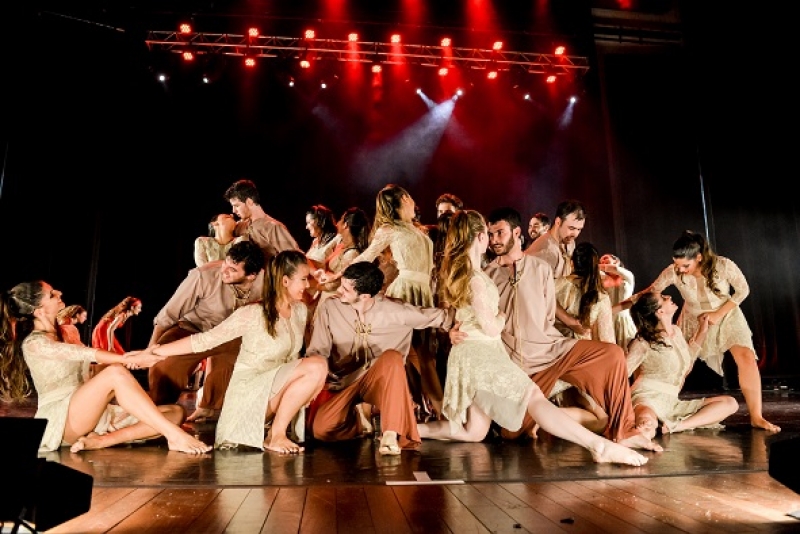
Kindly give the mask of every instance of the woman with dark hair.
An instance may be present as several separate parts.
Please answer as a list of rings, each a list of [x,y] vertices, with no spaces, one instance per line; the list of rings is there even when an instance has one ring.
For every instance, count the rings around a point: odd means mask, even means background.
[[[40,448],[42,452],[54,451],[63,446],[71,446],[71,452],[108,447],[137,440],[165,436],[169,449],[194,454],[207,452],[212,448],[183,431],[180,426],[186,414],[180,405],[156,406],[127,368],[147,368],[164,359],[145,352],[134,352],[121,355],[110,351],[66,343],[61,339],[55,316],[63,308],[62,293],[42,280],[18,284],[0,296],[0,393],[4,399],[20,400],[30,394],[29,372],[37,395],[38,405],[35,417],[48,420]],[[86,380],[84,372],[85,362],[99,362],[109,365],[93,377]]]
[[[336,295],[340,281],[333,276],[341,273],[351,264],[353,260],[367,248],[369,243],[370,223],[366,213],[358,207],[351,207],[344,212],[336,225],[339,238],[336,245],[328,256],[323,267],[315,272],[314,276],[317,280],[326,279],[334,280],[317,286],[321,293],[317,305],[325,299]]]
[[[322,268],[327,258],[338,242],[337,227],[333,211],[323,205],[314,205],[305,213],[306,228],[312,238],[312,242],[310,247],[306,253],[307,257],[316,268]]]
[[[687,340],[691,339],[699,329],[702,318],[708,318],[709,329],[700,351],[700,358],[716,373],[722,375],[722,363],[725,351],[730,351],[738,369],[740,387],[749,411],[751,426],[775,432],[781,429],[764,418],[762,408],[762,385],[750,328],[740,306],[749,294],[749,286],[743,273],[731,259],[715,254],[701,234],[686,230],[673,244],[672,252],[673,264],[664,269],[651,286],[619,304],[622,309],[629,309],[638,297],[647,292],[661,293],[672,285],[679,291],[684,303],[677,322]]]
[[[208,235],[196,238],[194,245],[194,257],[195,265],[199,267],[209,262],[224,259],[228,251],[236,240],[234,233],[236,226],[236,221],[232,215],[228,213],[221,213],[213,216],[208,225]]]
[[[244,446],[286,454],[298,454],[305,449],[287,436],[287,429],[294,419],[293,430],[298,441],[304,440],[304,409],[323,388],[328,370],[327,360],[318,356],[299,358],[308,312],[303,300],[309,282],[310,270],[306,256],[300,250],[281,251],[267,261],[262,300],[239,308],[221,323],[206,332],[198,333],[164,345],[148,348],[154,355],[165,356],[202,352],[241,336],[241,346],[227,390],[216,430],[215,448],[230,449]],[[265,423],[272,423],[265,437]]]
[[[709,323],[707,315],[700,318],[698,329],[687,343],[680,328],[672,322],[678,307],[669,296],[652,291],[640,295],[630,311],[638,332],[631,344],[627,358],[629,375],[636,377],[630,391],[636,418],[636,426],[652,439],[660,421],[662,434],[674,433],[700,427],[721,428],[720,421],[738,411],[738,402],[728,395],[680,401],[679,394],[686,377],[691,370],[707,334]]]

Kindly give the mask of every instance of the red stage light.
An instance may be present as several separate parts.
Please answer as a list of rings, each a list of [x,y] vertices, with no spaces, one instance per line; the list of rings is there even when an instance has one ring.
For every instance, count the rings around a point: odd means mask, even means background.
[[[371,67],[371,69],[373,73],[379,73],[383,70],[382,69],[381,65],[376,64]]]
[[[259,29],[255,27],[252,27],[248,29],[248,35],[250,38],[254,38],[259,36],[260,34]]]
[[[401,41],[401,36],[398,34],[393,34],[390,39],[391,43],[396,44],[400,43]]]
[[[495,41],[493,45],[493,50],[497,51],[502,50],[503,46],[503,42],[501,41]]]
[[[348,41],[351,42],[357,42],[358,40],[358,34],[356,33],[352,33],[348,34]]]
[[[250,68],[255,67],[256,62],[254,58],[250,57],[246,57],[244,63],[246,67]]]
[[[444,67],[443,67],[438,70],[439,77],[440,76],[445,76],[447,75],[449,71],[448,68]]]
[[[491,80],[496,79],[498,75],[498,73],[496,70],[492,70],[487,73],[487,78]]]
[[[181,23],[179,26],[179,32],[182,34],[188,34],[192,32],[192,29],[190,24],[186,23]]]
[[[447,47],[451,46],[451,39],[448,37],[446,37],[441,40],[441,46],[443,47]]]
[[[556,76],[554,75],[548,75],[546,79],[546,83],[551,84],[555,82],[556,80]]]
[[[194,60],[194,54],[190,51],[184,51],[182,54],[184,61],[190,61]]]
[[[307,60],[301,60],[299,64],[300,64],[300,67],[306,69],[310,67],[310,62]]]
[[[305,31],[304,35],[305,39],[314,39],[315,37],[315,32],[313,29],[309,29]]]
[[[563,55],[565,52],[565,47],[563,46],[557,46],[555,50],[555,55]]]

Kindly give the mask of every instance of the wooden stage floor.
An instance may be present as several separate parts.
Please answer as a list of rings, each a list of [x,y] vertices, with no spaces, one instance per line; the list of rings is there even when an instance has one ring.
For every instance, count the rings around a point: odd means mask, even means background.
[[[787,514],[800,510],[800,496],[768,474],[770,443],[800,436],[800,394],[790,390],[764,391],[765,414],[784,429],[777,435],[751,429],[744,414],[744,403],[739,391],[728,392],[739,399],[742,408],[726,422],[726,430],[698,430],[656,438],[665,450],[661,453],[645,453],[650,461],[643,467],[596,465],[584,449],[542,432],[538,440],[518,444],[488,440],[472,444],[425,441],[418,451],[404,452],[400,457],[380,457],[375,440],[367,438],[339,444],[306,443],[306,451],[298,457],[239,451],[217,451],[197,457],[168,451],[163,441],[72,454],[67,449],[39,456],[91,475],[94,479],[91,511],[47,531],[62,532],[438,532],[800,532],[800,521]],[[213,422],[186,426],[208,443],[213,443]],[[33,415],[33,404],[15,407],[0,404],[0,415]],[[194,393],[186,392],[180,402],[192,410]]]

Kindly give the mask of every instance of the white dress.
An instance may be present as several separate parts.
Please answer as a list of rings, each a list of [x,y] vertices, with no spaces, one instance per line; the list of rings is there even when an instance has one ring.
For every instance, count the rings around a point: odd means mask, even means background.
[[[47,419],[46,429],[40,447],[40,452],[53,451],[66,444],[63,440],[71,397],[78,388],[83,385],[90,364],[95,361],[96,348],[61,342],[42,332],[31,332],[22,343],[22,353],[31,374],[38,399],[38,407],[34,417]],[[94,432],[101,434],[136,423],[136,418],[127,414],[119,405],[109,404],[95,427]]]
[[[528,400],[536,385],[510,358],[499,335],[505,324],[504,318],[498,314],[498,291],[493,281],[483,271],[475,270],[470,285],[472,292],[472,304],[457,310],[456,321],[462,321],[460,330],[469,336],[453,346],[449,354],[442,412],[449,419],[452,431],[460,429],[466,422],[467,409],[473,403],[502,427],[513,431],[520,428],[527,409]]]
[[[659,292],[672,285],[676,287],[684,301],[677,323],[687,339],[691,339],[699,328],[698,314],[715,311],[730,299],[738,305],[726,314],[718,324],[710,325],[704,342],[701,349],[699,358],[707,363],[712,370],[722,375],[722,363],[725,352],[735,345],[747,347],[755,353],[751,331],[739,306],[749,294],[749,286],[743,273],[732,260],[719,256],[717,260],[717,272],[714,281],[721,294],[716,296],[705,284],[705,278],[698,278],[688,275],[679,275],[672,266],[665,268],[653,284],[653,290]]]
[[[239,308],[221,323],[207,332],[195,334],[190,337],[193,352],[202,352],[238,337],[242,338],[241,348],[234,367],[216,429],[215,448],[224,445],[245,445],[263,450],[265,435],[265,420],[268,402],[283,386],[291,371],[299,362],[299,356],[308,312],[305,304],[297,303],[292,306],[290,319],[280,318],[276,325],[276,338],[268,334],[261,304],[256,303]],[[302,409],[295,419],[294,427],[297,439],[302,440],[303,436],[302,430],[304,413]]]
[[[555,327],[566,337],[572,337],[578,339],[583,339],[615,343],[614,324],[610,297],[605,293],[600,293],[597,302],[591,307],[589,319],[590,332],[585,335],[579,335],[556,318]],[[569,276],[555,279],[556,295],[556,300],[566,312],[577,318],[579,313],[581,299],[582,295],[579,288],[570,274]]]
[[[631,400],[634,407],[641,404],[648,406],[655,412],[659,420],[671,427],[695,413],[702,408],[705,398],[680,400],[679,395],[686,377],[691,370],[700,347],[688,344],[680,329],[676,326],[672,336],[664,340],[667,346],[653,346],[641,339],[635,339],[631,344],[627,359],[628,374],[636,377],[631,389]],[[719,424],[711,424],[701,428],[725,428]]]

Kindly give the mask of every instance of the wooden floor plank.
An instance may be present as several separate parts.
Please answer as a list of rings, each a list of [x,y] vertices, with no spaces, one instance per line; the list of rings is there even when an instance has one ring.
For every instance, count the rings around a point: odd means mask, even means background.
[[[336,534],[337,530],[336,505],[336,488],[332,487],[318,486],[308,488],[303,515],[299,531],[300,534]]]
[[[234,515],[225,531],[228,534],[250,534],[260,531],[264,524],[274,501],[278,493],[278,488],[272,487],[264,487],[260,488],[252,488],[248,493],[241,506]]]
[[[458,498],[469,512],[476,517],[487,530],[493,533],[525,533],[529,531],[521,526],[518,522],[495,503],[489,499],[472,485],[449,486],[450,492]]]
[[[414,532],[447,533],[460,531],[451,529],[447,524],[456,525],[462,524],[466,531],[474,532],[483,527],[468,511],[464,512],[463,505],[448,491],[444,485],[426,486],[413,486],[394,486],[393,489],[398,501]],[[420,529],[421,524],[425,526],[425,530]],[[455,514],[450,513],[455,509]]]
[[[552,523],[562,525],[570,532],[577,534],[594,534],[602,530],[599,525],[592,522],[590,518],[577,516],[559,502],[543,494],[539,488],[546,483],[507,483],[500,486],[539,513],[548,518]]]
[[[152,533],[187,531],[189,525],[206,507],[209,503],[215,499],[219,490],[198,488],[189,490],[173,489],[167,489],[163,490],[108,532],[127,532],[136,531],[143,534]]]
[[[280,489],[261,532],[265,534],[296,534],[300,526],[307,492],[307,488],[303,487],[284,487]]]
[[[217,496],[189,526],[190,531],[194,534],[218,534],[225,531],[230,521],[240,508],[251,490],[244,488],[227,488],[220,491]]]
[[[511,493],[505,488],[498,484],[477,484],[473,487],[503,510],[517,522],[521,528],[539,534],[561,534],[565,532],[575,532],[571,529],[567,530]]]
[[[368,512],[368,503],[365,493],[365,487],[360,486],[356,487],[348,487],[337,489],[336,494],[336,508],[337,532],[344,533],[352,532],[362,534],[373,534],[375,530],[372,517]]]
[[[155,497],[163,490],[154,488],[139,489],[129,488],[104,488],[100,490],[94,489],[90,511],[51,529],[47,532],[54,534],[63,534],[80,532],[85,534],[104,533],[110,530]]]
[[[402,509],[395,493],[391,487],[383,485],[371,486],[365,493],[373,523],[375,528],[375,532],[379,534],[409,534],[413,532]]]

